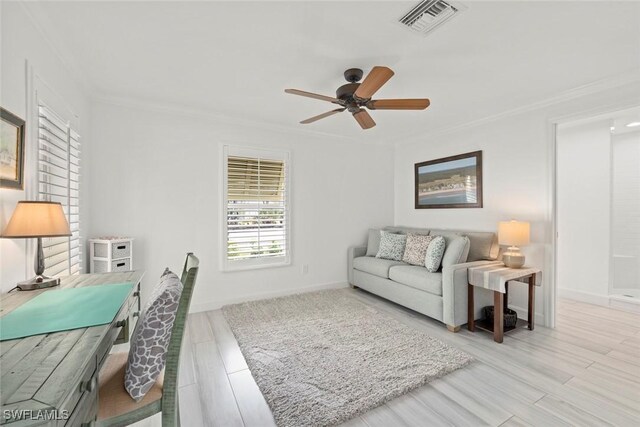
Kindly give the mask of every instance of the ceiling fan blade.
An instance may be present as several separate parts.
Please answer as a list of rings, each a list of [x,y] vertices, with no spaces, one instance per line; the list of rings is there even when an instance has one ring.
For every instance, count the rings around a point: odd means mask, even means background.
[[[358,111],[353,113],[353,116],[361,127],[366,130],[367,129],[374,127],[376,124],[372,118],[366,110],[361,109]]]
[[[300,122],[302,124],[307,124],[312,123],[321,119],[325,118],[343,111],[347,109],[345,108],[340,108],[312,117],[307,119]]]
[[[285,89],[285,93],[297,95],[312,98],[331,102],[336,103],[340,103],[340,100],[336,98],[317,94],[300,90],[294,89]]]
[[[390,68],[382,66],[375,66],[368,74],[353,95],[361,99],[369,99],[395,74]]]
[[[427,108],[430,104],[430,99],[382,99],[380,100],[372,100],[366,103],[366,107],[372,110],[380,109],[381,110],[385,109],[388,110],[423,110]]]

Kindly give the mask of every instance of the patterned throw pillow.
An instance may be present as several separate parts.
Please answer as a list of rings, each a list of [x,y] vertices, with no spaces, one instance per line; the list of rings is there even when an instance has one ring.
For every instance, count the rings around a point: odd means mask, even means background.
[[[440,266],[441,261],[445,250],[446,242],[443,236],[431,236],[433,237],[431,241],[428,246],[425,259],[425,266],[429,272],[437,272]]]
[[[407,237],[406,235],[396,234],[381,230],[380,233],[381,236],[380,245],[376,258],[381,258],[399,261],[401,261],[405,250],[405,245]]]
[[[421,266],[425,266],[425,260],[428,246],[433,238],[433,236],[409,233],[407,236],[405,251],[403,256],[402,261],[409,264]]]
[[[140,401],[152,387],[158,376],[164,368],[166,360],[166,354],[171,336],[171,332],[175,319],[183,286],[178,276],[167,269],[161,278],[160,282],[154,290],[149,301],[145,306],[133,334],[125,374],[125,387],[130,396],[136,401]]]

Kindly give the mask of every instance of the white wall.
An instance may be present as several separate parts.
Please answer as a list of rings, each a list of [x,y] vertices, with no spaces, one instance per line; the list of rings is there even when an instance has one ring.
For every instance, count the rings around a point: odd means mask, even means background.
[[[575,114],[606,109],[608,105],[633,105],[640,95],[640,83],[631,83],[626,85],[548,105],[470,124],[436,134],[420,135],[401,143],[396,150],[395,161],[395,225],[495,231],[498,221],[513,218],[531,222],[531,244],[523,249],[528,264],[541,267],[544,271],[543,288],[537,290],[537,315],[543,316],[545,309],[542,296],[552,279],[552,180],[554,171],[552,138],[553,134],[552,122]],[[414,163],[467,152],[483,150],[483,185],[484,207],[480,209],[454,209],[416,210],[413,205],[414,179]],[[523,287],[509,292],[514,305],[522,315],[526,313],[526,295]]]
[[[21,4],[13,2],[2,2],[0,8],[0,105],[27,121],[27,127],[33,123],[33,118],[27,117],[27,96],[32,96],[36,88],[54,104],[67,111],[71,111],[79,117],[74,120],[83,137],[89,121],[89,108],[84,92],[76,81],[69,76],[73,75],[38,29]],[[12,288],[16,282],[33,277],[33,253],[27,253],[27,245],[25,240],[0,239],[0,291],[5,292]],[[6,225],[18,201],[33,197],[35,186],[36,159],[34,153],[37,141],[27,129],[25,148],[26,152],[25,175],[25,191],[6,189],[0,189],[0,229]],[[88,151],[89,143],[83,138],[84,151]],[[27,63],[32,68],[27,78]],[[83,219],[85,226],[88,220],[87,214]]]
[[[364,243],[368,227],[387,225],[393,223],[393,148],[307,134],[238,125],[214,118],[189,116],[107,103],[97,103],[93,110],[93,149],[90,163],[92,203],[91,235],[124,235],[134,237],[134,267],[146,270],[143,293],[154,285],[165,266],[178,269],[187,251],[194,251],[201,258],[201,270],[192,305],[193,310],[202,310],[245,299],[311,289],[315,286],[345,284],[347,279],[346,253],[349,245]],[[221,242],[220,221],[222,209],[220,189],[221,147],[225,144],[291,150],[292,214],[292,266],[286,267],[223,273],[220,269]],[[308,274],[302,275],[302,264],[308,264]]]
[[[550,119],[581,112],[602,111],[611,106],[636,103],[640,93],[640,85],[633,83],[540,108],[433,134],[421,135],[403,140],[396,150],[328,137],[241,126],[212,118],[197,118],[105,103],[96,104],[96,122],[91,124],[86,94],[74,79],[74,67],[67,66],[18,3],[2,2],[0,104],[23,118],[27,113],[27,60],[33,68],[34,84],[50,89],[79,119],[79,129],[83,137],[83,233],[85,237],[107,234],[126,234],[136,237],[137,266],[148,270],[146,285],[151,286],[165,264],[178,268],[185,251],[192,250],[201,255],[203,266],[194,306],[202,308],[269,292],[307,289],[315,285],[346,281],[346,247],[363,240],[367,227],[390,224],[485,230],[495,230],[497,221],[514,217],[532,222],[532,244],[524,249],[529,264],[544,267],[546,287],[550,283],[552,230],[551,225],[553,158]],[[219,165],[220,145],[226,143],[286,148],[293,152],[293,263],[291,267],[235,273],[219,272]],[[484,209],[413,210],[413,163],[479,149],[484,151]],[[0,240],[0,277],[3,291],[31,274],[32,254],[26,255],[23,240]],[[17,201],[28,197],[30,191],[0,190],[0,228],[5,225]],[[27,182],[34,180],[34,158],[27,159]],[[513,290],[515,305],[524,306],[523,293]],[[309,264],[309,274],[302,275],[301,264]],[[28,136],[27,150],[36,147]],[[540,314],[545,308],[537,301]]]
[[[558,237],[557,257],[558,265],[558,288],[588,295],[606,297],[609,292],[611,165],[611,149],[610,120],[601,120],[582,124],[559,126],[557,134],[557,199]],[[595,268],[584,268],[591,265]]]
[[[612,292],[630,290],[640,291],[640,130],[629,133],[619,134],[612,136],[612,166],[611,233],[612,267],[611,284]]]

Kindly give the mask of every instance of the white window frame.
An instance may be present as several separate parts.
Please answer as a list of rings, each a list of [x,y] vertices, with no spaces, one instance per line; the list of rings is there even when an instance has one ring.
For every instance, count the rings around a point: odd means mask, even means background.
[[[64,118],[46,102],[36,96],[35,112],[36,116],[35,135],[36,146],[35,151],[35,161],[36,199],[43,201],[50,201],[54,198],[61,202],[73,235],[66,238],[66,258],[60,258],[63,253],[56,248],[51,255],[47,251],[50,246],[45,247],[45,274],[55,276],[74,275],[83,273],[83,240],[80,227],[81,215],[80,209],[81,198],[80,191],[81,147],[80,136],[74,128],[70,120]],[[56,127],[58,132],[63,132],[66,145],[66,166],[64,166],[66,176],[56,175],[50,170],[44,171],[45,175],[52,174],[57,181],[66,180],[66,195],[52,195],[52,188],[60,185],[42,179],[40,163],[42,162],[41,155],[57,157],[53,152],[41,151],[40,122],[40,108],[45,109],[50,116],[48,120]],[[67,262],[66,268],[52,273],[49,268]],[[72,156],[78,161],[77,172],[72,172]],[[74,214],[71,202],[71,198],[76,198],[78,202]],[[47,265],[49,260],[56,257],[60,259],[55,265]],[[72,174],[76,174],[77,182],[71,179]],[[76,197],[70,196],[73,191],[78,192]],[[62,241],[50,248],[62,246]],[[44,239],[42,244],[46,246],[49,239]],[[78,220],[71,222],[72,215]],[[75,150],[78,154],[73,155],[71,150]],[[74,231],[74,224],[77,224],[78,229]],[[77,257],[77,263],[71,262]],[[77,147],[71,146],[73,141]],[[62,143],[62,138],[57,140]],[[75,239],[78,242],[72,243]],[[58,122],[59,126],[53,122]]]
[[[265,268],[279,267],[291,265],[291,254],[292,250],[291,241],[291,185],[290,174],[291,169],[290,152],[285,150],[269,150],[257,148],[225,145],[222,148],[222,168],[221,192],[222,198],[221,221],[221,270],[229,272]],[[254,258],[239,260],[228,260],[228,222],[227,218],[228,202],[228,156],[245,157],[284,161],[284,171],[285,177],[284,184],[286,193],[285,200],[285,237],[286,251],[284,256],[278,257]]]

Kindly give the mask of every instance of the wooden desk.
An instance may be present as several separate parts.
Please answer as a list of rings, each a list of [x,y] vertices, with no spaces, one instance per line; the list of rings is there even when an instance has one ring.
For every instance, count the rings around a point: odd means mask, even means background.
[[[60,286],[64,288],[131,282],[135,285],[111,324],[103,325],[0,342],[0,405],[0,425],[19,426],[90,426],[96,420],[98,400],[98,373],[114,343],[127,342],[140,310],[140,285],[144,272],[134,271],[129,272],[76,275],[62,278]],[[35,291],[15,291],[2,296],[0,316],[3,316],[40,293],[52,291],[59,288],[51,288]]]

